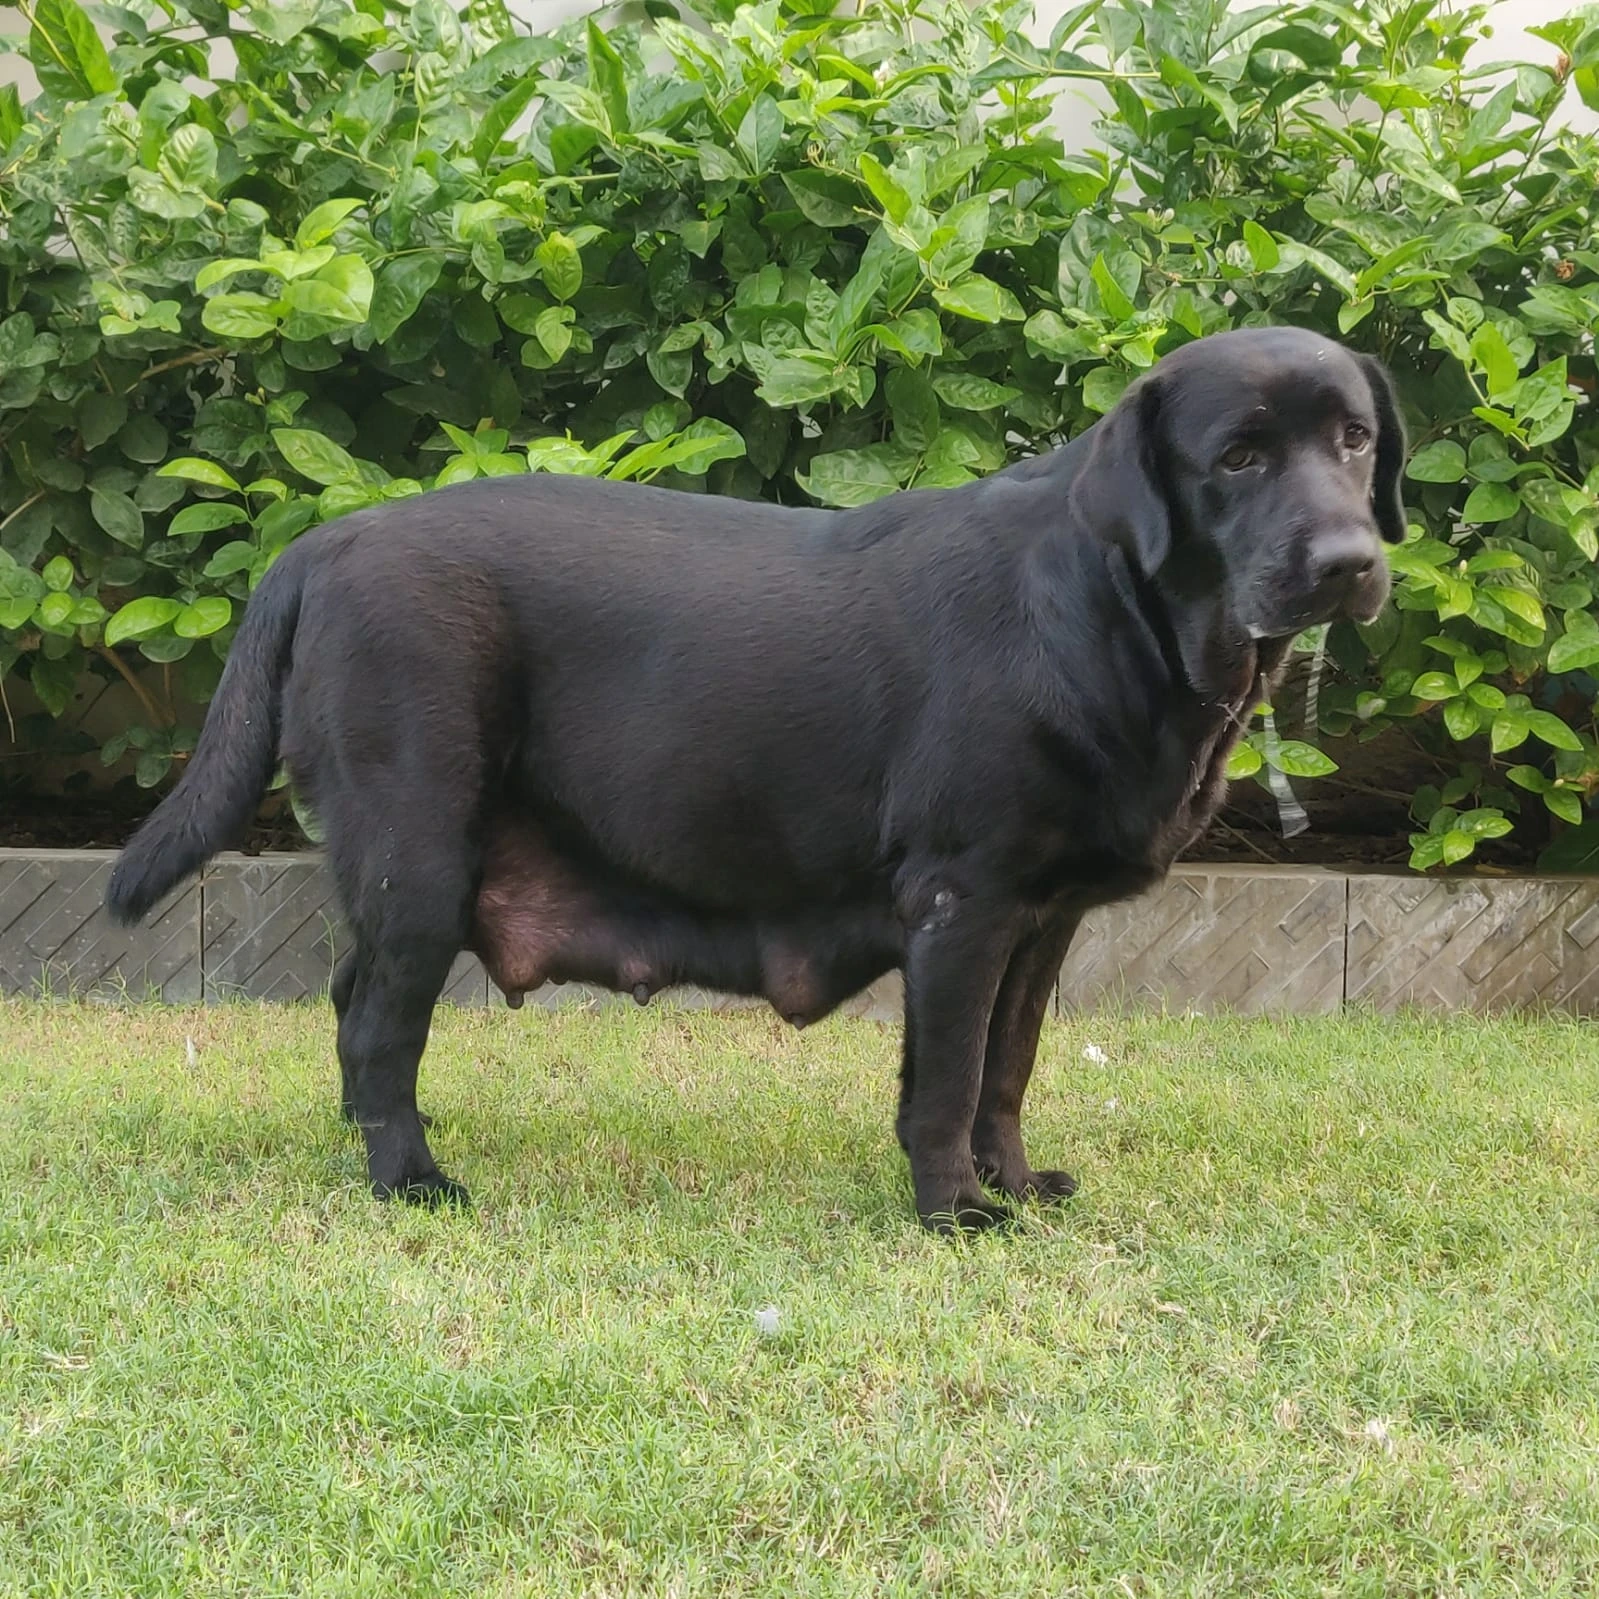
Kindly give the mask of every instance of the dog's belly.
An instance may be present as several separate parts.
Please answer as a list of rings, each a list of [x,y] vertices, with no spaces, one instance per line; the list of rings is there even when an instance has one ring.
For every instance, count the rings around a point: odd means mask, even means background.
[[[801,1027],[819,1019],[902,961],[902,927],[886,907],[846,904],[746,915],[703,910],[563,853],[544,828],[528,816],[502,812],[490,824],[469,946],[513,1007],[544,982],[584,982],[632,995],[641,1005],[661,989],[690,984],[726,993],[765,998],[788,1022]]]

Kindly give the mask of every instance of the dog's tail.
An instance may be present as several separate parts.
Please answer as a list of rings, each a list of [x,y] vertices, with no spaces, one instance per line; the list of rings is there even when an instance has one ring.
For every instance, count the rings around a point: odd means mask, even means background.
[[[105,903],[114,920],[127,925],[138,921],[169,891],[242,834],[270,782],[276,758],[284,686],[303,593],[306,563],[300,549],[291,548],[270,570],[251,597],[206,716],[198,743],[177,785],[133,835],[121,853],[110,876]]]

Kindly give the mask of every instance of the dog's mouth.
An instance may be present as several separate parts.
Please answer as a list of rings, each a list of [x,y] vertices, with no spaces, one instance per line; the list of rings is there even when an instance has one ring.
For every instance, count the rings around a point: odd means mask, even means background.
[[[1366,625],[1374,621],[1382,611],[1389,597],[1391,580],[1385,561],[1349,583],[1294,596],[1264,608],[1248,625],[1249,636],[1258,640],[1291,638],[1311,628],[1343,619]]]

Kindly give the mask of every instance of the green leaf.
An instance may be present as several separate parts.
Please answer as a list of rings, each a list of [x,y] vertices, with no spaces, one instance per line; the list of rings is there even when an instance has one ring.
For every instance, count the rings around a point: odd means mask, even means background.
[[[904,221],[912,205],[911,197],[877,160],[869,154],[862,153],[858,159],[859,170],[863,180],[888,217],[897,224]]]
[[[1550,646],[1547,661],[1548,671],[1555,673],[1583,670],[1599,663],[1599,622],[1590,611],[1574,611],[1567,616],[1564,635]]]
[[[775,99],[765,93],[756,96],[742,120],[735,136],[735,144],[743,155],[750,171],[756,177],[762,176],[770,167],[781,144],[784,125],[783,115]]]
[[[1375,298],[1369,294],[1360,300],[1344,302],[1338,309],[1337,321],[1340,334],[1347,335],[1374,311],[1376,303]]]
[[[118,444],[122,454],[130,460],[149,465],[163,461],[168,453],[169,440],[166,428],[149,414],[140,412],[133,415],[118,433]]]
[[[52,715],[58,717],[63,715],[72,701],[78,673],[70,660],[54,659],[39,651],[32,656],[30,668],[30,682],[36,696]]]
[[[1584,814],[1583,804],[1579,795],[1570,789],[1550,787],[1543,795],[1544,804],[1551,813],[1570,824],[1577,825],[1582,822]]]
[[[1280,252],[1277,242],[1267,230],[1252,219],[1246,219],[1243,224],[1242,235],[1255,269],[1263,274],[1273,271],[1279,264]]]
[[[136,598],[116,611],[106,624],[104,636],[106,644],[111,646],[148,637],[166,626],[183,608],[181,603],[166,597],[147,595]]]
[[[290,466],[306,478],[323,486],[348,484],[355,485],[362,483],[360,466],[342,447],[321,433],[308,429],[281,427],[271,430],[279,452]]]
[[[1170,87],[1187,89],[1220,114],[1230,132],[1236,133],[1239,119],[1238,106],[1228,93],[1215,84],[1201,79],[1194,70],[1170,55],[1160,58],[1159,67],[1161,79]]]
[[[215,634],[229,623],[232,612],[232,602],[225,596],[203,596],[181,609],[172,622],[173,633],[182,638],[197,639]]]
[[[1466,474],[1466,454],[1459,444],[1446,440],[1439,440],[1424,446],[1413,455],[1407,466],[1407,477],[1422,482],[1447,483],[1459,482]]]
[[[1444,841],[1441,836],[1426,834],[1411,834],[1410,839],[1412,849],[1409,864],[1413,870],[1424,871],[1443,862]]]
[[[1285,740],[1278,746],[1273,764],[1289,777],[1313,778],[1327,775],[1338,770],[1337,763],[1311,744],[1296,740]]]
[[[380,269],[373,288],[369,316],[374,338],[381,344],[386,344],[415,313],[426,295],[436,284],[442,271],[443,257],[429,253],[420,253],[391,260]]]
[[[283,302],[255,292],[236,292],[217,296],[206,301],[201,314],[202,323],[208,330],[222,338],[248,340],[266,337],[276,333]]]
[[[317,271],[314,277],[300,278],[285,285],[282,302],[286,310],[283,332],[286,338],[305,342],[367,321],[375,285],[370,269],[359,256],[339,256]]]
[[[573,310],[565,305],[546,308],[535,320],[534,335],[552,362],[559,362],[571,346],[573,339]]]
[[[663,441],[666,447],[661,462],[662,469],[669,467],[691,476],[702,475],[717,461],[740,458],[746,454],[745,441],[737,431],[727,424],[712,418],[699,418],[676,437]]]
[[[247,571],[254,565],[258,552],[255,546],[248,541],[238,540],[224,544],[208,562],[204,569],[204,575],[213,578],[229,576],[242,571]]]
[[[268,270],[262,261],[253,258],[225,257],[210,262],[199,271],[195,278],[195,290],[203,293],[220,283],[248,272],[264,272]]]
[[[94,519],[107,534],[122,543],[135,548],[142,546],[144,539],[143,514],[129,495],[120,492],[90,488],[90,507]]]
[[[1411,692],[1415,698],[1432,702],[1453,699],[1460,691],[1460,686],[1454,676],[1436,671],[1421,673],[1412,686]]]
[[[934,387],[923,372],[910,368],[897,368],[889,374],[885,386],[886,396],[893,421],[895,440],[916,453],[927,451],[939,433],[941,422],[939,402]]]
[[[1481,524],[1506,520],[1521,508],[1520,496],[1506,484],[1495,482],[1482,482],[1475,486],[1468,497],[1462,513],[1464,521]]]
[[[1457,818],[1453,831],[1458,831],[1476,839],[1503,837],[1511,831],[1512,824],[1500,809],[1492,807],[1484,807],[1465,812]]]
[[[953,409],[980,412],[992,410],[1005,405],[1019,397],[1021,393],[1019,389],[972,374],[960,372],[938,372],[932,377],[932,387],[942,401]]]
[[[1335,286],[1349,300],[1361,299],[1352,273],[1339,262],[1322,250],[1287,238],[1280,241],[1279,270],[1286,271],[1302,266],[1308,266]]]
[[[114,92],[119,87],[107,53],[88,15],[75,0],[36,0],[26,51],[42,88],[48,94],[62,100],[80,100]]]
[[[1485,586],[1480,593],[1485,598],[1490,598],[1505,610],[1540,633],[1545,630],[1547,623],[1542,607],[1534,596],[1521,590],[1495,586]]]
[[[847,180],[807,168],[783,173],[782,180],[798,208],[808,220],[820,227],[834,229],[851,225],[861,221],[858,191],[854,190]]]
[[[1229,780],[1240,780],[1253,776],[1262,769],[1264,763],[1261,753],[1253,744],[1245,742],[1236,746],[1229,758],[1226,769],[1226,775]]]
[[[936,357],[944,352],[942,332],[937,315],[924,307],[908,310],[887,326],[887,330],[898,342],[899,346],[914,357],[925,356]]]
[[[837,507],[852,507],[865,504],[894,492],[901,486],[899,478],[887,461],[867,450],[844,450],[814,456],[808,474],[797,474],[804,489],[822,504]]]
[[[772,407],[788,407],[811,403],[830,397],[843,387],[849,374],[830,358],[809,351],[775,357],[770,362],[756,392],[759,397]]]
[[[1454,699],[1445,704],[1442,715],[1446,729],[1453,740],[1462,741],[1476,736],[1481,731],[1481,715],[1477,705],[1468,699]]]
[[[1525,713],[1506,709],[1495,716],[1491,728],[1490,742],[1493,753],[1498,754],[1517,747],[1525,741],[1531,729]]]
[[[69,594],[54,592],[45,595],[38,605],[36,616],[40,625],[48,630],[59,631],[65,629],[74,610],[75,601]]]
[[[177,478],[201,483],[238,493],[242,492],[239,484],[225,469],[212,462],[194,457],[180,457],[169,462],[157,470],[157,476]]]
[[[174,538],[196,533],[206,533],[246,521],[245,513],[239,506],[225,502],[206,502],[187,506],[174,516],[168,528],[168,536]]]
[[[502,89],[485,115],[472,142],[472,154],[480,168],[486,168],[512,125],[540,92],[541,82],[536,74],[530,73]]]
[[[90,449],[96,448],[111,438],[120,430],[128,415],[128,402],[123,396],[92,392],[84,396],[79,405],[79,430],[85,446]]]
[[[1025,314],[1020,304],[1010,290],[980,274],[970,273],[949,287],[934,289],[934,298],[944,309],[980,322],[995,323],[1005,320],[1023,321]]]
[[[1082,397],[1084,405],[1091,410],[1102,413],[1112,410],[1131,381],[1131,374],[1115,367],[1101,366],[1089,372],[1082,385]]]
[[[342,198],[325,201],[312,209],[300,223],[295,233],[295,243],[300,250],[307,250],[321,244],[332,236],[347,217],[367,203],[362,199]]]
[[[20,98],[17,88],[14,84],[0,85],[0,154],[4,152],[22,131],[23,119]]]
[[[1518,364],[1503,336],[1493,323],[1485,321],[1471,337],[1470,346],[1471,354],[1483,369],[1486,389],[1491,399],[1503,395],[1516,383],[1519,373]]]
[[[1107,313],[1118,322],[1124,321],[1134,314],[1135,304],[1113,277],[1102,253],[1096,255],[1091,267],[1090,275],[1099,293],[1101,302]]]
[[[71,588],[75,580],[75,572],[71,561],[66,556],[56,556],[46,564],[41,574],[46,589],[58,593],[64,593]]]
[[[216,139],[208,129],[196,124],[188,124],[178,128],[171,134],[158,162],[158,172],[176,190],[204,190],[216,177],[218,154]]]
[[[591,16],[586,23],[586,50],[589,75],[589,86],[604,107],[613,133],[626,133],[631,128],[626,69],[622,57]]]
[[[1532,710],[1522,713],[1530,732],[1551,747],[1574,752],[1582,750],[1581,740],[1561,718],[1547,711]]]
[[[535,252],[535,262],[545,284],[558,299],[569,300],[579,291],[583,282],[583,268],[580,251],[576,243],[564,233],[557,232],[549,235]]]

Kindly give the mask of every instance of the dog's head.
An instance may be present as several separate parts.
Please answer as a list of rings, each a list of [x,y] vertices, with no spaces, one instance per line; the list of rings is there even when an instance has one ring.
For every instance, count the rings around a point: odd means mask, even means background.
[[[1218,334],[1182,347],[1133,384],[1099,427],[1071,494],[1085,526],[1123,545],[1142,572],[1175,598],[1219,603],[1234,626],[1256,639],[1281,639],[1340,616],[1370,621],[1386,601],[1390,581],[1381,541],[1399,542],[1405,526],[1399,487],[1406,445],[1390,379],[1380,363],[1305,329],[1264,328]]]

